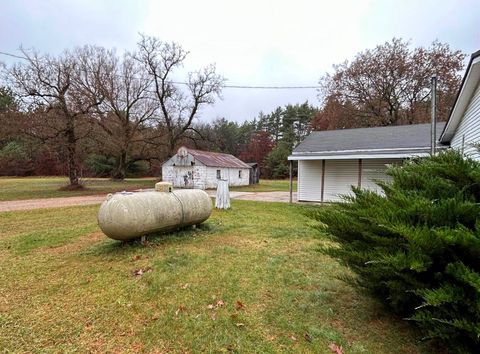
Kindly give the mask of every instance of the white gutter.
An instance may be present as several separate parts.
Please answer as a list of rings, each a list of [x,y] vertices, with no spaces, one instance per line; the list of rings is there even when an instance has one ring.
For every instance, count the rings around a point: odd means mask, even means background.
[[[425,157],[431,155],[427,152],[420,152],[416,153],[399,153],[393,154],[389,153],[383,154],[358,154],[336,155],[290,155],[287,160],[292,160],[296,161],[301,160],[333,160],[356,159],[370,159],[393,158],[400,158]]]
[[[291,154],[296,155],[310,155],[328,153],[354,153],[373,152],[377,152],[381,153],[385,151],[389,151],[396,152],[394,151],[415,150],[429,150],[431,146],[426,146],[422,147],[406,147],[398,148],[366,149],[361,149],[339,150],[327,150],[315,152],[294,152]]]

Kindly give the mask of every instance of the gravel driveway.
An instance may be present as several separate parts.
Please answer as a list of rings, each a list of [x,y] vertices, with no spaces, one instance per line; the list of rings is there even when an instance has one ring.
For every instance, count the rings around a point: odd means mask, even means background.
[[[100,204],[105,199],[106,195],[95,195],[91,196],[64,197],[58,198],[46,198],[25,200],[5,201],[0,201],[0,212],[37,209],[46,208],[64,207],[71,206],[83,205]],[[230,195],[232,199],[261,201],[274,202],[289,202],[289,192],[241,192],[231,191]],[[214,190],[208,190],[207,192],[211,197],[215,197],[216,191]],[[296,200],[296,193],[293,193],[293,200]]]

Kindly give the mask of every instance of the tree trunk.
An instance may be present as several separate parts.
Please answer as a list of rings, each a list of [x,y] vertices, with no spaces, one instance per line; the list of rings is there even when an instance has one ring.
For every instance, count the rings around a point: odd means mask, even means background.
[[[174,137],[172,135],[169,140],[169,152],[168,157],[171,157],[175,155],[176,153],[175,149],[176,141]]]
[[[117,180],[124,180],[126,176],[127,164],[127,159],[131,137],[131,133],[129,117],[128,113],[122,118],[124,119],[123,124],[123,145],[121,148],[117,166],[112,175],[112,179]]]
[[[114,171],[112,175],[112,179],[117,180],[121,180],[125,179],[126,175],[127,165],[127,152],[126,150],[122,150],[120,154],[117,167]]]
[[[73,122],[69,119],[67,123],[67,128],[65,133],[67,142],[67,159],[69,179],[70,184],[69,187],[73,189],[80,187],[79,179],[78,174],[78,166],[76,160],[76,143],[75,132]]]

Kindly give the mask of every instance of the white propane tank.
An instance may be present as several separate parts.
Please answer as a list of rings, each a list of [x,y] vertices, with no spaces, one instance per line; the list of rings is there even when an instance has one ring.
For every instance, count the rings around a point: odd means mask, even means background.
[[[202,190],[187,189],[168,192],[149,191],[133,192],[122,192],[108,195],[106,200],[101,204],[98,214],[98,223],[101,229],[108,237],[118,240],[128,240],[141,237],[145,235],[161,231],[167,231],[191,225],[197,225],[208,219],[212,211],[212,202],[207,193]]]

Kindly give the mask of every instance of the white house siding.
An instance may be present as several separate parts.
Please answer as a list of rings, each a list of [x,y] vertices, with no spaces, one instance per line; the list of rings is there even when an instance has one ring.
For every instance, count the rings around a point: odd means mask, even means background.
[[[389,164],[398,164],[402,163],[403,159],[366,159],[362,161],[362,178],[361,187],[367,189],[373,190],[378,193],[382,193],[381,188],[373,180],[387,181],[391,181],[391,177],[385,174],[385,170]]]
[[[351,194],[351,186],[358,186],[359,159],[348,159],[346,160],[325,160],[324,193],[323,202],[333,202],[341,200],[341,195],[346,195]],[[298,200],[318,202],[322,201],[322,160],[299,160],[298,165]],[[379,180],[388,181],[392,178],[385,174],[386,165],[390,164],[401,163],[403,159],[363,159],[362,164],[361,187],[381,193],[381,189],[375,184],[374,180]]]
[[[472,144],[480,143],[480,84],[478,84],[473,96],[467,108],[451,142],[451,147],[456,149],[463,150],[464,154],[477,160],[480,160],[480,154]]]
[[[324,201],[341,201],[340,195],[344,195],[351,194],[351,185],[358,186],[358,160],[325,160],[325,176],[324,197]]]
[[[322,164],[322,160],[299,160],[298,163],[298,191],[297,195],[299,201],[321,201],[321,186]]]

